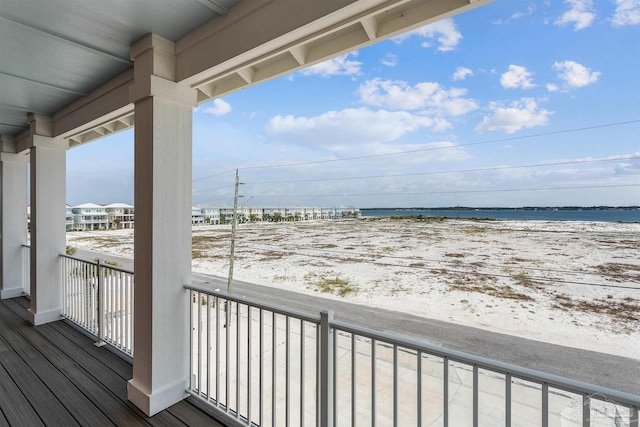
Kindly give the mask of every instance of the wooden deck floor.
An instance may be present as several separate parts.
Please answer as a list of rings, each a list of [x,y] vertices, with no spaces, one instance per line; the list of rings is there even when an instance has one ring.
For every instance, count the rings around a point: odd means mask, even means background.
[[[29,301],[24,298],[0,301],[0,426],[107,426],[111,425],[124,426],[218,426],[222,425],[197,408],[189,398],[152,417],[148,417],[126,399],[126,382],[132,375],[132,366],[104,348],[94,346],[92,340],[62,321],[34,327],[24,320]]]

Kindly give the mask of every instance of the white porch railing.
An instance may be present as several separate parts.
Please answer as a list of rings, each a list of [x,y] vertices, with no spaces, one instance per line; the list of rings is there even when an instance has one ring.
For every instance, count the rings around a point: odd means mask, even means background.
[[[30,245],[22,245],[22,266],[23,270],[22,274],[23,280],[23,291],[26,296],[30,296]]]
[[[99,343],[107,343],[129,356],[133,357],[133,298],[134,272],[106,264],[99,260],[95,262],[82,260],[66,255],[61,255],[62,259],[63,291],[63,316],[97,337]]]
[[[191,376],[190,393],[204,400],[238,424],[249,426],[423,426],[427,425],[454,426],[616,426],[638,427],[640,397],[531,370],[374,331],[333,320],[332,312],[324,312],[319,316],[308,315],[193,285],[188,285],[191,309]]]

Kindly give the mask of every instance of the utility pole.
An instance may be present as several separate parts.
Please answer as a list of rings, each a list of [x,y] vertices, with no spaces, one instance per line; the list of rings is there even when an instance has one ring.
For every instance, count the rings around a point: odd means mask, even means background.
[[[228,279],[227,293],[231,293],[233,278],[234,258],[235,244],[235,240],[237,224],[237,211],[239,192],[239,187],[240,183],[239,180],[238,169],[236,169],[235,186],[234,203],[233,210],[232,229],[231,236],[230,259]]]

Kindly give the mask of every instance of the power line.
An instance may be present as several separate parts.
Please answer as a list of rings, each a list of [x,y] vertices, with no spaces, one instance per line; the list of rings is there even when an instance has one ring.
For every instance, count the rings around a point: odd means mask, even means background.
[[[222,172],[207,176],[195,179],[192,179],[192,182],[195,182],[210,178],[225,174],[231,172],[232,172],[236,169],[230,169]]]
[[[433,151],[487,144],[528,139],[546,136],[558,135],[568,133],[591,130],[609,127],[640,123],[640,119],[610,123],[585,127],[568,129],[550,132],[528,135],[498,139],[488,140],[442,147],[432,147],[415,150],[359,156],[344,158],[319,160],[315,161],[299,162],[287,163],[271,165],[260,165],[241,167],[237,167],[241,170],[278,168],[316,164],[330,163],[335,162],[373,158],[401,155],[422,152]],[[203,177],[192,180],[194,182],[210,178],[235,171],[236,167],[216,174]]]
[[[382,193],[363,193],[341,194],[296,194],[286,195],[272,194],[268,195],[262,194],[259,197],[342,197],[381,196],[421,195],[440,194],[454,194],[477,193],[515,192],[526,191],[551,191],[560,190],[583,189],[606,188],[640,187],[640,184],[614,184],[610,185],[596,185],[553,187],[526,188],[508,189],[467,190],[438,191],[420,192],[404,192]]]
[[[309,182],[332,181],[337,181],[381,178],[396,177],[419,176],[471,172],[477,172],[501,170],[539,167],[552,166],[609,162],[640,159],[640,156],[630,156],[630,157],[615,159],[603,159],[581,160],[560,162],[532,164],[513,166],[498,166],[482,168],[467,169],[423,172],[384,175],[376,175],[353,177],[322,178],[295,180],[266,181],[250,182],[246,184],[264,184],[287,183]]]
[[[192,191],[193,193],[207,191],[213,191],[223,189],[233,189],[235,185],[231,184],[229,185],[228,185],[221,187],[212,188],[195,190]]]

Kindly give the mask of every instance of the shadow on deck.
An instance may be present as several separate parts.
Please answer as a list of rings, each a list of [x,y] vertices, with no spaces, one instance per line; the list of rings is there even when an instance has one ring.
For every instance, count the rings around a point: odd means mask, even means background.
[[[109,425],[128,426],[146,425],[159,426],[222,426],[197,407],[197,403],[189,398],[149,418],[127,400],[127,382],[132,376],[132,366],[106,349],[95,346],[92,340],[63,321],[33,327],[24,319],[29,302],[25,297],[0,301],[0,426],[15,425],[105,426]]]

